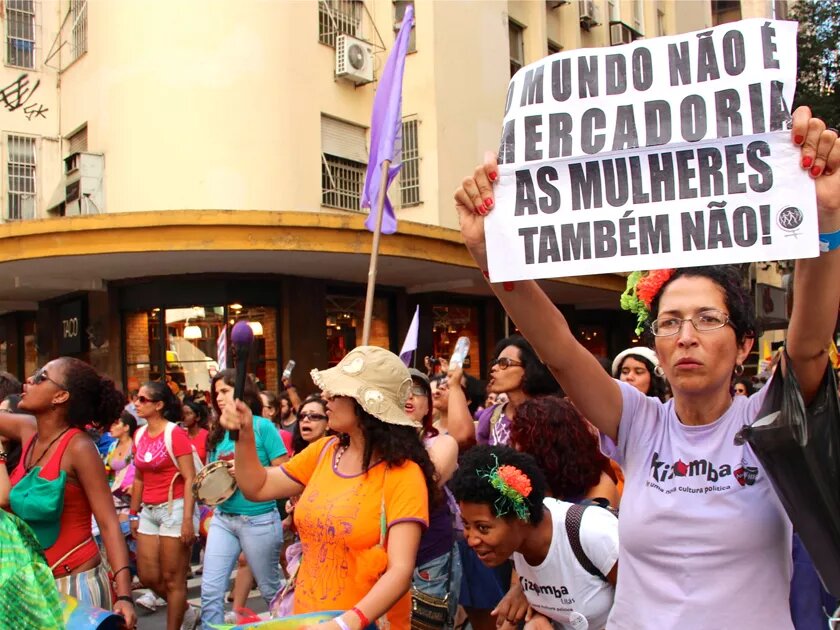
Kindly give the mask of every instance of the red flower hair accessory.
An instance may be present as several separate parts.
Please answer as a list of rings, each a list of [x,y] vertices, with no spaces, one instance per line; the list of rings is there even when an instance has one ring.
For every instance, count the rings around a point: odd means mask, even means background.
[[[650,316],[650,307],[663,286],[675,273],[675,269],[650,270],[646,273],[638,271],[632,273],[628,276],[626,290],[622,295],[620,301],[621,308],[636,314],[638,323],[636,333],[641,334]]]

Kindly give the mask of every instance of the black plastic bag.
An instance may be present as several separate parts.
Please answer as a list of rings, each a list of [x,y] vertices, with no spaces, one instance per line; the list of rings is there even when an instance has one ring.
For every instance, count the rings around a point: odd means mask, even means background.
[[[786,375],[779,368],[768,385],[769,390],[756,420],[740,432],[735,441],[748,442],[765,469],[794,527],[810,555],[827,591],[840,598],[840,403],[833,369],[829,364],[822,382],[812,403],[805,407],[800,388],[789,359],[785,353]]]

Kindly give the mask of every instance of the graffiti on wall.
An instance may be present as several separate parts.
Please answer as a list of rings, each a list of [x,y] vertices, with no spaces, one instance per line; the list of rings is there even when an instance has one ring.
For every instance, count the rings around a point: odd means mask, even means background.
[[[40,79],[36,80],[33,86],[30,81],[28,73],[23,73],[17,79],[0,90],[0,104],[10,112],[13,112],[21,109],[28,120],[39,117],[46,118],[46,112],[49,110],[40,103],[30,101],[40,86]]]

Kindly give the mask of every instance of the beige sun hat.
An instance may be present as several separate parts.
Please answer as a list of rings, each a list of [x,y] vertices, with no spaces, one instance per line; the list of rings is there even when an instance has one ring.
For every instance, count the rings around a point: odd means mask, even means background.
[[[323,371],[315,369],[311,370],[311,377],[318,388],[332,396],[348,396],[354,398],[364,410],[385,423],[421,428],[421,423],[411,418],[405,411],[405,405],[410,392],[412,381],[408,369],[398,356],[387,350],[373,346],[360,346],[351,351],[334,367]]]

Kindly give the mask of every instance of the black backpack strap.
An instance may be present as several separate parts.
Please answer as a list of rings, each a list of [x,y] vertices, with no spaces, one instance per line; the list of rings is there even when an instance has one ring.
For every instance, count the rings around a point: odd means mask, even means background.
[[[580,537],[580,531],[583,513],[590,506],[586,505],[573,504],[569,506],[566,516],[565,524],[568,540],[574,554],[581,566],[590,574],[606,582],[608,581],[606,577],[591,561],[586,554],[581,544]]]

